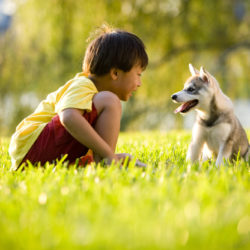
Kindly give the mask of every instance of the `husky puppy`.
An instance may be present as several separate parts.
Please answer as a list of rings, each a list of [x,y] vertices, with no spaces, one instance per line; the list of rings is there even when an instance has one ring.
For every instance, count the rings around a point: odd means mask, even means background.
[[[200,71],[196,69],[189,63],[189,68],[192,76],[188,79],[184,85],[184,89],[172,95],[172,101],[183,104],[175,110],[175,113],[185,113],[193,109],[195,109],[197,113],[196,121],[192,130],[192,141],[189,147],[186,159],[192,162],[199,161],[203,153],[203,161],[213,154],[216,158],[216,165],[218,166],[222,163],[223,158],[231,160],[236,158],[238,154],[248,160],[250,155],[250,148],[247,136],[239,121],[235,115],[233,109],[232,101],[222,92],[216,79],[207,71],[202,66]],[[209,149],[210,155],[206,154],[205,149]]]

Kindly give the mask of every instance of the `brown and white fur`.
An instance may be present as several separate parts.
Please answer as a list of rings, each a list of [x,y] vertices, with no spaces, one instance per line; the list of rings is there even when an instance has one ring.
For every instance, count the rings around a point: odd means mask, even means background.
[[[221,165],[223,158],[231,160],[236,158],[238,154],[248,160],[250,155],[250,147],[246,133],[234,113],[232,102],[221,90],[217,81],[211,74],[202,67],[201,67],[200,71],[196,69],[189,63],[189,68],[192,75],[186,82],[183,90],[172,95],[173,102],[183,103],[175,112],[185,113],[194,108],[197,113],[196,121],[192,130],[192,141],[189,147],[187,155],[187,160],[194,162],[200,160],[203,152],[203,160],[206,160],[212,153],[216,158],[216,164],[217,166]],[[210,155],[205,152],[205,149],[209,149]]]

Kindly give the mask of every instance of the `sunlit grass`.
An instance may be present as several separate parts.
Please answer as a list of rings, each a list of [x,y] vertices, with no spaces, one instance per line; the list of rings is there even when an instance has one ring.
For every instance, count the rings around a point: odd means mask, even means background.
[[[241,161],[234,163],[227,163],[216,169],[214,162],[194,165],[189,169],[185,159],[186,152],[191,136],[190,132],[180,131],[174,131],[168,133],[152,132],[120,134],[117,151],[130,153],[149,165],[146,169],[138,168],[131,164],[127,167],[121,167],[114,165],[107,167],[90,165],[85,168],[68,167],[63,162],[55,165],[46,164],[46,168],[36,168],[29,166],[25,171],[9,172],[10,160],[7,153],[8,139],[2,139],[0,149],[0,249],[123,249],[231,249],[235,248],[250,249],[250,169],[248,163]]]

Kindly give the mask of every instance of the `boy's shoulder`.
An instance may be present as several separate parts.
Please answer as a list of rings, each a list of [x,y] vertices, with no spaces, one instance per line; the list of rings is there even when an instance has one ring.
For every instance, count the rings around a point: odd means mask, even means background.
[[[91,90],[95,92],[98,92],[95,85],[94,84],[88,77],[86,73],[80,72],[81,73],[77,73],[75,77],[71,79],[64,85],[58,90],[64,90],[64,92],[67,88],[68,90],[72,89],[79,89],[79,92],[82,88],[86,89],[86,88]]]
[[[98,93],[98,91],[96,87],[92,81],[87,77],[87,75],[82,72],[81,73],[77,73],[75,77],[69,80],[63,85],[53,92],[51,92],[43,102],[50,103],[57,103],[62,100],[63,96],[65,99],[65,97],[74,96],[74,98],[78,98],[77,97],[82,95],[83,94],[85,95],[93,93]]]
[[[76,85],[88,85],[95,88],[96,90],[96,88],[93,82],[89,79],[87,74],[82,72],[79,73],[78,72],[74,78],[70,80],[71,84]]]

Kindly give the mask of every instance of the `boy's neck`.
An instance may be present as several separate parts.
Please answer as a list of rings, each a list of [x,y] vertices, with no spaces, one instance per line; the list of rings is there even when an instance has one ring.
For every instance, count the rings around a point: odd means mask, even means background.
[[[100,93],[100,91],[105,91],[109,90],[110,92],[111,88],[111,84],[112,86],[111,81],[112,81],[109,76],[108,74],[103,76],[89,75],[88,77],[95,85],[97,89]]]

